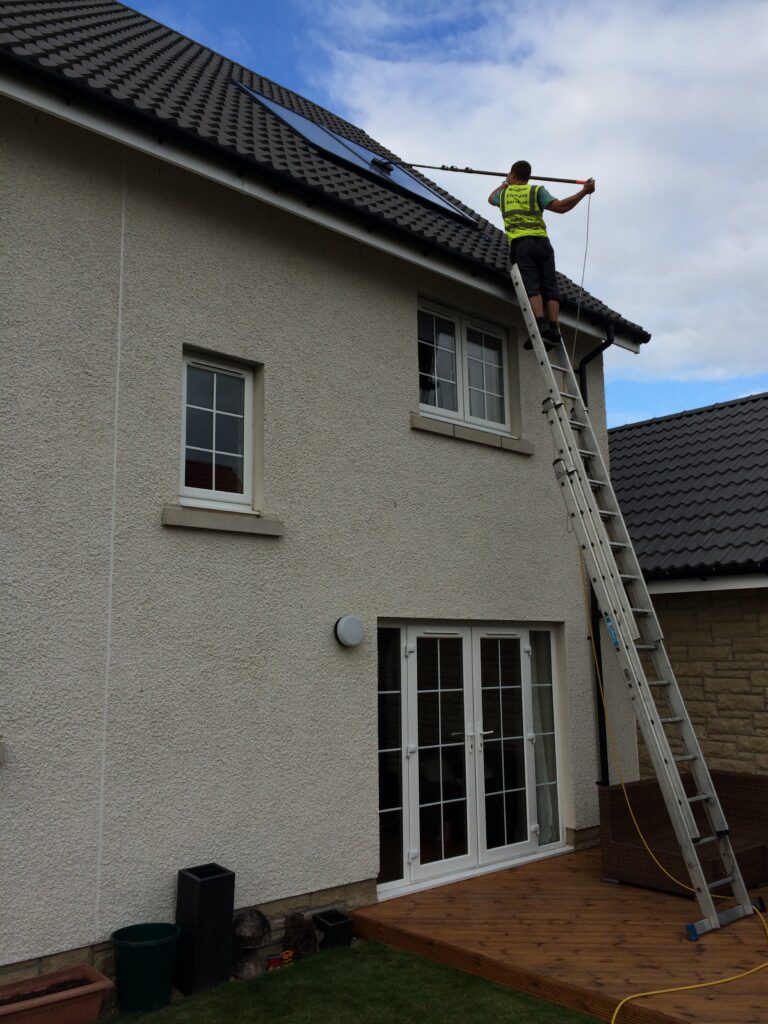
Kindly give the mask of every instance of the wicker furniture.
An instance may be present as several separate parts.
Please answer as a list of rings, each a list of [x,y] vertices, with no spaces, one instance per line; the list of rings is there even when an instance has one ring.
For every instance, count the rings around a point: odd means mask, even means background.
[[[746,885],[752,887],[768,882],[768,776],[726,771],[712,771],[712,777],[731,831],[731,839]],[[601,840],[603,875],[606,880],[623,882],[674,893],[682,893],[681,889],[663,874],[647,853],[630,818],[621,785],[599,788]],[[627,790],[634,813],[650,848],[669,872],[688,885],[689,880],[657,782],[654,777],[627,784]],[[708,844],[701,848],[701,858],[708,881],[714,881],[725,876],[717,854],[716,844]],[[696,809],[703,836],[708,834],[701,808]],[[685,785],[688,792],[695,792],[689,776]]]

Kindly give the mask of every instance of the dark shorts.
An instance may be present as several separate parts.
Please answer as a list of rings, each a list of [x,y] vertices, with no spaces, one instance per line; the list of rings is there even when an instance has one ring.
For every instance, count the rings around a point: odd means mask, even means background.
[[[510,264],[517,263],[528,296],[541,295],[544,302],[552,300],[560,301],[555,268],[554,250],[548,238],[540,236],[524,236],[510,242]]]

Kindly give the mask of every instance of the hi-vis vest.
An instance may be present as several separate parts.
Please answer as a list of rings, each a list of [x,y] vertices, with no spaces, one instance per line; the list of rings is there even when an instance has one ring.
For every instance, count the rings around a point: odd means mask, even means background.
[[[539,208],[537,199],[540,186],[534,186],[526,183],[507,185],[500,194],[500,207],[504,221],[504,228],[509,242],[524,236],[533,236],[546,237],[547,233],[542,211]]]

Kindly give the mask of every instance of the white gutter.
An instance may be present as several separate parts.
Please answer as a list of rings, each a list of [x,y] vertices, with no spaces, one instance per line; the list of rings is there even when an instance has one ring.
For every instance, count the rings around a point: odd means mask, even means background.
[[[648,591],[651,595],[656,594],[681,593],[768,588],[768,574],[764,573],[751,573],[753,574],[712,576],[704,578],[686,578],[652,581],[647,584]]]
[[[397,241],[380,235],[288,193],[280,192],[245,173],[212,160],[142,127],[122,123],[106,114],[82,105],[76,98],[66,99],[38,84],[21,79],[0,70],[0,94],[82,128],[120,143],[140,152],[193,173],[369,246],[495,297],[517,305],[509,290],[489,280],[474,276],[440,255],[426,257],[408,246]],[[631,339],[616,336],[613,344],[637,354],[641,346]],[[580,332],[602,339],[598,329],[582,320],[579,325]],[[576,318],[569,315],[562,315],[561,320],[566,326],[576,327]]]

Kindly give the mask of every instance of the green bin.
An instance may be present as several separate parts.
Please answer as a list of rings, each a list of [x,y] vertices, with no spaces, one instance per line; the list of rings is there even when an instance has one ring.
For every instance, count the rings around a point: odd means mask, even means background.
[[[115,955],[117,1000],[121,1009],[127,1012],[150,1011],[161,1008],[169,1003],[174,972],[177,940],[180,933],[178,925],[166,923],[143,923],[122,928],[111,934]]]

